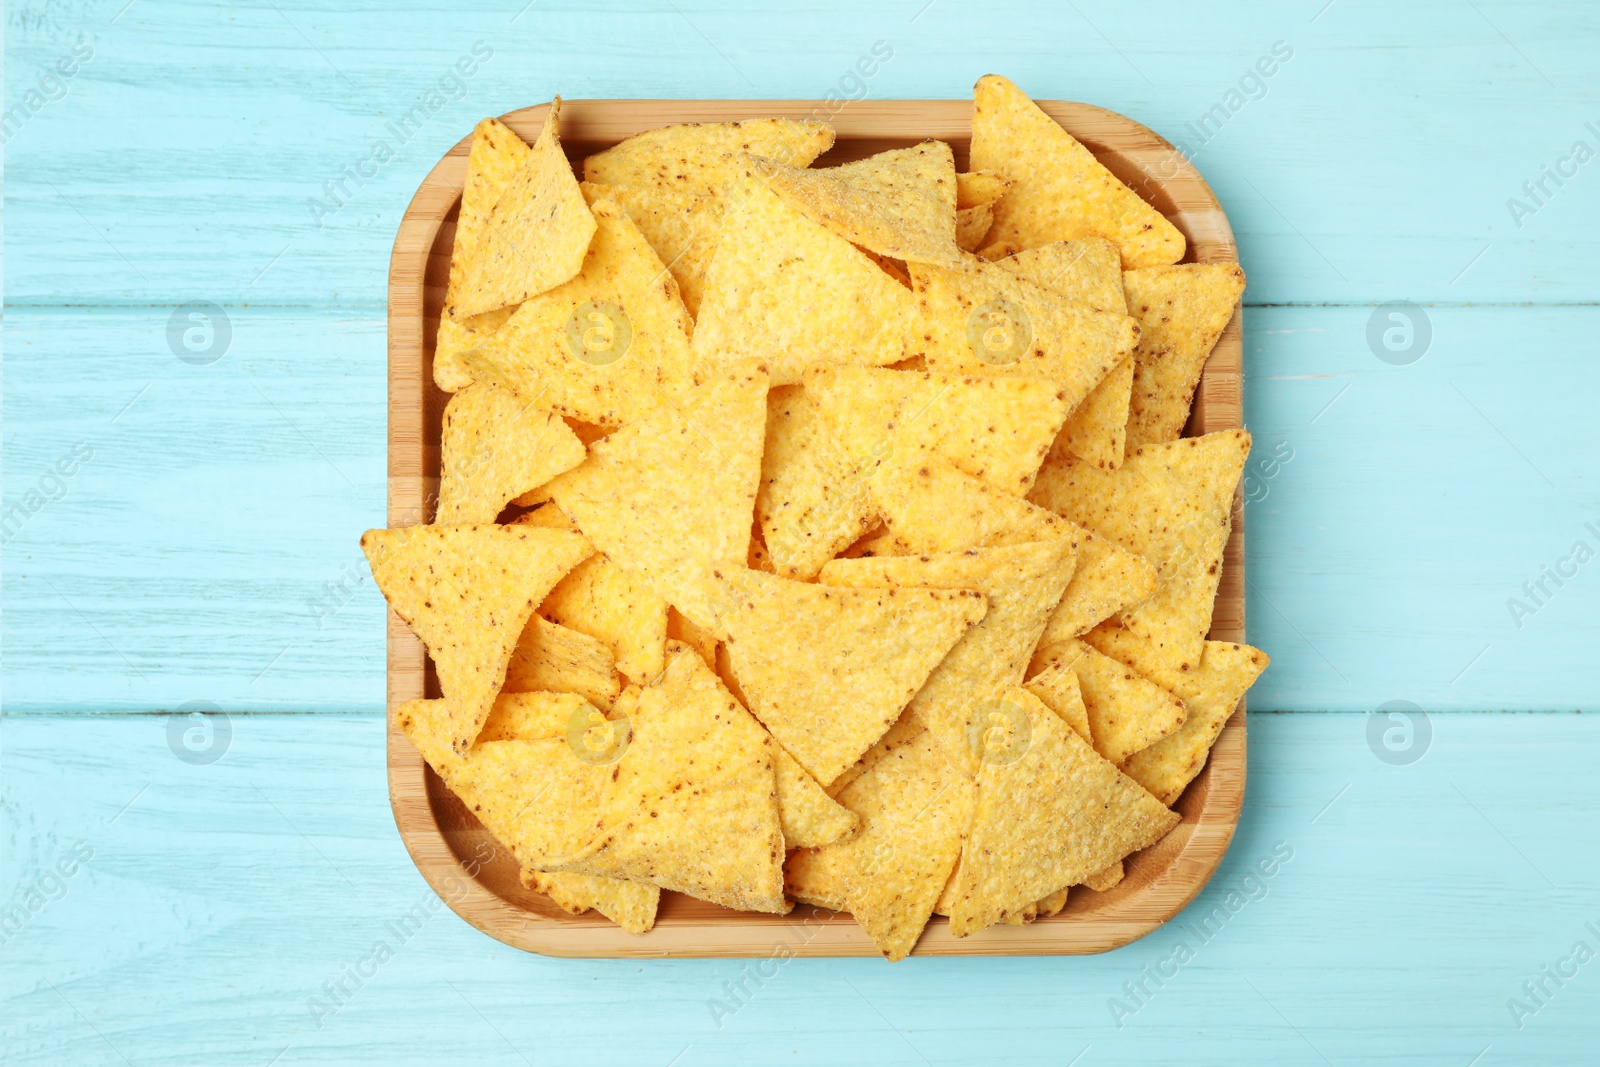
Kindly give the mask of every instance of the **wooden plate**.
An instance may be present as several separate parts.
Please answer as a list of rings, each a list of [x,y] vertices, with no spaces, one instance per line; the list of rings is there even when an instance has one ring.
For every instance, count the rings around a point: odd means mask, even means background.
[[[654,931],[632,936],[593,912],[574,918],[520,885],[515,864],[391,725],[388,732],[389,788],[398,830],[423,876],[457,914],[489,935],[524,950],[559,956],[616,957],[867,956],[878,952],[850,917],[801,904],[788,917],[737,912],[665,892]],[[1196,895],[1215,871],[1231,840],[1241,810],[1246,766],[1245,716],[1242,702],[1221,733],[1206,767],[1176,805],[1183,820],[1162,842],[1128,859],[1126,880],[1106,894],[1074,888],[1061,915],[1025,926],[996,925],[961,940],[951,937],[946,920],[935,917],[914,952],[919,955],[1085,954],[1126,945],[1167,921]],[[465,176],[470,137],[455,145],[423,181],[399,227],[391,262],[389,294],[389,524],[397,527],[429,521],[438,484],[440,425],[446,397],[432,383],[433,342],[444,297],[457,207]],[[671,123],[775,116],[827,119],[838,131],[835,145],[816,165],[834,165],[934,136],[953,145],[958,167],[965,170],[972,106],[969,101],[869,101],[841,104],[809,101],[563,101],[562,138],[573,162],[634,134]],[[1039,100],[1039,105],[1096,154],[1100,161],[1170,218],[1188,239],[1187,262],[1235,262],[1238,256],[1228,221],[1205,181],[1167,141],[1123,116],[1085,104]],[[1188,433],[1197,434],[1242,426],[1242,338],[1238,309],[1206,366]],[[439,692],[421,641],[391,612],[388,623],[388,706]],[[1237,495],[1211,636],[1221,640],[1244,640],[1242,500]],[[515,111],[502,120],[531,143],[542,127],[547,105]]]

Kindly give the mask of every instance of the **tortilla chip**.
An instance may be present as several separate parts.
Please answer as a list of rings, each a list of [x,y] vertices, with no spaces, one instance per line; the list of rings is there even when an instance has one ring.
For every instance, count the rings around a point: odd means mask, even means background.
[[[1026,709],[1029,737],[1024,751],[1012,761],[986,760],[980,769],[974,814],[951,903],[950,924],[952,934],[961,938],[1003,919],[1065,886],[1076,885],[1125,855],[1159,841],[1180,819],[1112,765],[1100,757],[1037,698],[1019,687],[1006,691],[1005,700],[1018,702]]]
[[[534,152],[516,133],[493,118],[486,118],[474,129],[468,159],[468,168],[457,219],[445,304],[447,308],[457,303],[468,264],[474,257],[494,203],[520,170],[529,164]],[[462,320],[442,313],[436,339],[432,370],[435,382],[442,391],[455,392],[471,384],[472,377],[460,363],[460,353],[499,328],[515,308],[507,307]]]
[[[834,143],[833,127],[819,121],[770,118],[727,123],[692,123],[667,126],[638,134],[584,160],[584,180],[623,187],[674,190],[702,196],[719,194],[742,172],[740,153],[749,153],[803,168]]]
[[[794,758],[779,745],[775,765],[780,817],[786,849],[817,847],[829,844],[853,832],[859,823],[859,818],[828,795]]]
[[[1127,431],[1127,446],[1173,441],[1182,435],[1205,362],[1226,327],[1245,288],[1245,276],[1238,264],[1186,264],[1129,271],[1123,277],[1128,307],[1140,323],[1141,333],[1136,353]]]
[[[610,771],[605,765],[580,759],[564,738],[504,740],[479,743],[463,755],[452,749],[452,715],[443,700],[412,700],[395,709],[396,724],[445,783],[497,840],[507,847],[521,864],[536,866],[584,847],[592,837],[602,789]]]
[[[1036,907],[1037,918],[1049,918],[1059,914],[1066,904],[1069,887],[1064,887],[1037,902]]]
[[[1059,240],[1098,235],[1117,242],[1125,269],[1178,262],[1184,254],[1185,240],[1176,227],[1100,164],[1090,152],[1006,78],[990,74],[976,83],[970,159],[971,168],[993,170],[1013,182],[997,206],[990,241],[1011,241],[1028,249]]]
[[[709,601],[715,594],[713,571],[719,568],[743,569],[746,562],[765,431],[767,374],[760,363],[748,361],[716,372],[678,409],[665,405],[594,445],[586,462],[549,482],[550,494],[600,551],[644,581],[659,596],[701,627],[716,631]]]
[[[769,392],[761,482],[755,505],[765,551],[775,574],[804,581],[813,577],[823,564],[865,533],[872,508],[867,482],[835,439],[810,393],[798,385],[776,387]]]
[[[808,219],[853,244],[891,259],[957,265],[962,261],[955,244],[957,199],[956,175],[951,147],[942,141],[929,140],[908,148],[895,149],[837,167],[814,169],[793,167],[770,161],[757,171],[768,187]]]
[[[548,896],[559,906],[571,914],[580,915],[590,908],[598,911],[629,933],[642,934],[653,928],[661,892],[658,886],[638,882],[572,873],[546,873],[524,866],[520,872],[520,879],[525,887]]]
[[[956,246],[964,251],[973,252],[983,245],[993,222],[993,207],[989,203],[958,209],[956,215]]]
[[[984,615],[984,600],[967,586],[947,585],[944,589],[841,589],[796,582],[748,570],[730,577],[724,623],[730,662],[753,711],[786,750],[825,788],[883,735],[953,645]]]
[[[732,908],[783,914],[790,908],[783,895],[783,846],[774,763],[777,745],[724,688],[696,653],[679,642],[668,647],[668,665],[661,677],[642,690],[633,718],[633,741],[611,770],[601,798],[595,843],[573,857],[545,868],[645,881]]]
[[[1098,236],[1059,241],[1029,249],[1017,249],[1009,244],[992,245],[979,254],[983,259],[991,259],[994,265],[1060,294],[1073,303],[1097,311],[1124,315],[1128,313],[1118,250],[1114,243]]]
[[[696,625],[675,608],[668,607],[667,637],[669,641],[683,642],[693,649],[712,670],[716,671],[718,642],[714,634]]]
[[[930,917],[937,897],[960,853],[962,837],[972,809],[973,788],[926,730],[917,730],[839,793],[835,799],[860,816],[860,830],[852,837],[823,848],[796,851],[785,866],[789,889],[799,899],[833,900],[848,910],[890,961],[902,959],[911,951]]]
[[[874,496],[887,527],[887,534],[872,546],[876,555],[899,555],[946,552],[1072,536],[1078,528],[1051,512],[1010,495],[938,459],[911,457],[911,461],[886,461],[874,483]]]
[[[1047,670],[1036,674],[1025,683],[1024,687],[1058,715],[1079,736],[1092,745],[1093,739],[1091,728],[1078,677],[1070,667],[1058,670]]]
[[[1118,764],[1177,730],[1185,720],[1185,704],[1164,688],[1125,665],[1102,654],[1081,641],[1071,640],[1038,653],[1033,662],[1032,680],[1045,690],[1059,688],[1062,673],[1076,674],[1087,715],[1093,748],[1105,759]]]
[[[508,180],[483,222],[478,240],[463,267],[454,296],[445,313],[459,321],[521,302],[564,283],[578,273],[596,227],[559,140],[560,97],[551,103],[545,123],[527,161]]]
[[[629,215],[664,266],[663,271],[670,276],[691,319],[697,317],[704,290],[706,273],[716,248],[725,206],[725,198],[657,187],[607,186],[611,196]]]
[[[1158,581],[1155,567],[1143,557],[1074,523],[1067,523],[1078,546],[1078,563],[1068,587],[1039,640],[1041,648],[1082,635],[1104,620],[1144,602],[1156,590]]]
[[[748,175],[732,193],[694,328],[693,352],[702,365],[719,366],[750,356],[766,361],[775,385],[796,384],[807,366],[820,363],[851,363],[880,366],[901,359],[905,333],[913,312],[912,295],[849,242],[799,214],[756,177],[753,161]]]
[[[581,191],[592,207],[596,231],[576,277],[523,303],[500,330],[462,357],[474,377],[504,385],[538,406],[609,429],[645,417],[664,401],[678,397],[690,384],[689,316],[656,255],[627,214],[602,187],[585,185]]]
[[[504,682],[516,640],[537,604],[562,576],[592,551],[581,537],[563,532],[480,525],[476,526],[423,526],[365,532],[360,540],[376,582],[396,614],[424,641],[434,662],[448,709],[447,737],[455,753],[465,753],[479,733]]]
[[[956,173],[956,206],[958,210],[963,209],[991,205],[1003,196],[1011,183],[996,171],[979,171]]]
[[[512,499],[584,461],[585,447],[559,417],[536,408],[508,390],[486,382],[467,387],[453,395],[445,407],[441,440],[442,462],[437,520],[438,525],[492,523]]]
[[[1032,648],[1071,576],[1075,560],[1071,540],[1064,537],[1038,542],[912,557],[881,557],[833,561],[823,567],[818,580],[826,584],[862,588],[899,588],[903,594],[911,587],[977,590],[988,599],[988,613],[955,644],[912,699],[909,710],[932,732],[951,760],[971,774],[977,772],[980,717],[1003,689],[1021,684]]]
[[[1068,411],[1056,385],[1039,379],[946,375],[856,367],[821,367],[806,374],[806,389],[814,396],[845,455],[869,476],[890,456],[938,455],[959,469],[1016,496],[1026,494]]]
[[[478,743],[502,740],[535,740],[565,736],[573,726],[603,720],[605,716],[583,697],[575,693],[530,691],[500,694],[478,738]]]
[[[1146,642],[1125,631],[1107,625],[1090,632],[1084,640],[1108,656],[1137,670],[1183,699],[1188,713],[1179,730],[1131,757],[1123,771],[1171,807],[1204,766],[1209,751],[1244,694],[1270,662],[1265,652],[1243,644],[1207,641],[1197,667],[1187,671],[1173,669]]]
[[[602,641],[615,658],[615,668],[633,682],[643,683],[657,676],[664,667],[664,649],[667,636],[667,604],[640,579],[600,553],[579,564],[547,596],[538,609],[542,616],[550,621]],[[552,502],[516,520],[520,523],[576,529],[576,525]]]
[[[505,689],[507,693],[545,691],[577,694],[602,709],[610,710],[621,688],[615,669],[614,656],[603,641],[546,620],[536,614],[529,618],[516,645],[505,676]]]
[[[924,264],[910,265],[922,315],[907,348],[908,354],[923,354],[928,367],[935,372],[1044,378],[1056,383],[1069,410],[1078,407],[1110,370],[1132,353],[1139,333],[1132,318],[1117,313],[1092,311],[1075,305],[1065,297],[1008,270],[978,262],[968,268],[951,270]]]
[[[1163,444],[1144,445],[1131,450],[1120,469],[1108,472],[1074,460],[1047,463],[1028,499],[1091,529],[1144,556],[1156,567],[1161,582],[1153,596],[1122,614],[1123,626],[1155,644],[1168,664],[1197,664],[1209,626],[1229,531],[1234,494],[1250,444],[1250,435],[1244,430],[1229,430]]]
[[[1125,875],[1125,868],[1122,858],[1107,867],[1084,879],[1081,884],[1088,888],[1097,892],[1106,892],[1113,888],[1121,882]]]

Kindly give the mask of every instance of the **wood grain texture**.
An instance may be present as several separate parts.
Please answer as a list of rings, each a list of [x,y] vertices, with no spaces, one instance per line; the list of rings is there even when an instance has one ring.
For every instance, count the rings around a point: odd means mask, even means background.
[[[462,864],[493,841],[393,726],[389,735],[390,794],[399,831],[423,875],[463,918],[502,941],[527,950],[562,956],[770,956],[782,942],[798,956],[877,955],[877,949],[852,920],[807,906],[783,917],[740,913],[668,892],[651,932],[632,936],[597,914],[572,917],[521,886],[509,860],[467,873]],[[999,955],[1103,952],[1129,943],[1163,924],[1201,890],[1227,851],[1244,800],[1245,716],[1242,702],[1216,742],[1206,767],[1177,806],[1184,819],[1165,839],[1128,860],[1126,880],[1107,893],[1073,893],[1061,914],[1021,927],[998,925],[958,940],[942,918],[929,925],[914,955]],[[454,233],[449,224],[459,202],[471,139],[462,139],[425,178],[400,225],[390,265],[389,525],[426,523],[435,506],[440,464],[438,437],[445,397],[432,383],[433,340],[443,305]],[[1043,100],[1038,104],[1185,233],[1187,262],[1236,262],[1236,250],[1226,216],[1202,178],[1158,136],[1128,118],[1089,105]],[[629,136],[675,122],[723,122],[765,116],[801,118],[827,113],[823,101],[569,101],[562,102],[563,145],[574,163]],[[950,143],[963,170],[970,138],[971,103],[961,100],[863,103],[834,118],[836,142],[817,164],[845,163],[932,136]],[[1243,426],[1241,313],[1236,312],[1206,364],[1189,431],[1203,433]],[[396,615],[389,613],[388,705],[437,694],[422,643]],[[1211,636],[1218,640],[1245,641],[1242,489],[1236,498]],[[501,116],[528,142],[537,138],[549,108],[543,104]]]
[[[0,952],[0,1039],[8,1064],[265,1065],[286,1048],[278,1064],[664,1064],[732,1064],[783,1060],[812,1065],[1036,1064],[1097,1063],[1316,1063],[1466,1064],[1492,1042],[1483,1063],[1580,1065],[1588,1061],[1600,992],[1589,965],[1518,1031],[1504,1002],[1599,923],[1600,852],[1589,847],[1600,804],[1590,786],[1600,718],[1568,715],[1436,715],[1429,754],[1408,768],[1381,764],[1365,745],[1366,715],[1251,715],[1251,797],[1232,849],[1210,886],[1165,928],[1126,948],[1092,957],[747,960],[560,960],[524,953],[486,937],[443,907],[407,857],[385,806],[380,716],[237,716],[227,756],[206,768],[173,759],[161,717],[23,718],[4,722],[6,855],[0,902],[7,907],[80,838],[95,856]],[[309,1004],[382,942],[395,954],[319,1020]],[[1142,978],[1153,995],[1118,1027],[1109,1005]],[[1182,940],[1195,955],[1159,988],[1146,978]],[[417,906],[428,916],[404,943],[390,927]],[[1257,869],[1282,843],[1293,855],[1267,879]]]

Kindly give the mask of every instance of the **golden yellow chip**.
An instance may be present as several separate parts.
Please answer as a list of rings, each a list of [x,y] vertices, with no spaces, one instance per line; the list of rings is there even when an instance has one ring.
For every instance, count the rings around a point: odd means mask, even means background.
[[[708,600],[715,595],[714,571],[721,568],[743,569],[746,563],[765,432],[767,375],[760,362],[749,361],[713,372],[680,409],[664,405],[592,446],[587,462],[549,482],[551,495],[601,552],[642,579],[658,595],[704,629],[716,630]]]
[[[813,169],[794,167],[770,160],[758,160],[757,173],[776,194],[810,220],[855,245],[891,259],[956,265],[962,261],[955,244],[957,199],[956,173],[950,145],[931,139],[909,148],[895,149],[837,167]]]
[[[976,84],[970,159],[972,168],[996,171],[1013,183],[996,206],[996,221],[989,240],[1014,242],[1026,248],[1079,237],[1102,236],[1118,243],[1124,268],[1177,263],[1186,249],[1183,235],[1168,220],[1102,166],[1090,152],[1006,78],[990,74]]]
[[[951,900],[950,925],[954,936],[964,937],[1025,908],[1064,887],[1080,883],[1122,857],[1159,841],[1178,821],[1179,817],[1092,750],[1035,696],[1018,687],[1006,691],[1003,698],[1015,717],[1008,743],[997,748],[981,763],[974,813]]]
[[[1068,523],[1078,546],[1078,563],[1068,587],[1039,640],[1039,647],[1043,648],[1085,633],[1104,620],[1144,602],[1158,587],[1156,568],[1145,558],[1074,523]]]
[[[1090,889],[1100,892],[1105,892],[1119,884],[1125,876],[1125,868],[1123,860],[1119,859],[1105,869],[1085,878],[1081,884]]]
[[[850,363],[879,366],[901,359],[905,334],[913,312],[913,295],[846,240],[800,214],[756,177],[751,163],[751,173],[732,191],[693,330],[693,352],[702,365],[719,366],[750,356],[766,361],[776,385],[797,383],[805,367],[821,363]]]
[[[726,199],[719,195],[702,195],[655,186],[624,186],[606,186],[615,201],[627,212],[676,284],[683,303],[692,319],[697,317],[704,290],[706,274],[717,246]]]
[[[578,915],[591,908],[600,912],[629,933],[642,934],[653,928],[661,892],[658,886],[632,881],[572,873],[546,873],[524,866],[520,872],[520,879],[527,888],[545,894],[570,914]]]
[[[1185,704],[1167,690],[1127,666],[1076,640],[1069,640],[1039,653],[1032,664],[1032,681],[1047,690],[1059,687],[1061,674],[1076,674],[1088,720],[1092,745],[1103,758],[1118,764],[1177,730],[1185,720]]]
[[[1210,622],[1229,531],[1234,494],[1250,444],[1250,435],[1244,430],[1229,430],[1163,444],[1145,445],[1132,449],[1119,470],[1105,471],[1075,460],[1048,462],[1028,499],[1091,529],[1148,559],[1156,568],[1161,582],[1153,596],[1121,615],[1126,628],[1154,643],[1163,661],[1180,669],[1197,664]]]
[[[673,190],[701,196],[720,194],[742,171],[740,155],[747,152],[795,167],[804,167],[834,144],[834,130],[824,122],[772,118],[726,123],[694,123],[671,125],[639,134],[584,160],[584,180],[623,187]]]
[[[575,567],[547,596],[538,609],[542,617],[602,641],[613,654],[616,669],[632,681],[641,684],[655,677],[663,669],[668,606],[644,581],[599,553]],[[518,519],[518,523],[576,529],[576,525],[552,502]]]
[[[593,837],[602,789],[610,770],[600,762],[582,758],[565,737],[482,742],[460,755],[453,749],[450,733],[454,728],[445,700],[413,700],[395,708],[395,723],[449,787],[497,840],[509,848],[520,864],[539,866],[585,847]]]
[[[1169,806],[1174,803],[1203,767],[1209,751],[1243,695],[1269,663],[1269,657],[1260,650],[1244,644],[1207,641],[1197,667],[1187,671],[1173,669],[1147,642],[1121,629],[1104,625],[1086,635],[1084,640],[1108,656],[1137,670],[1183,699],[1188,712],[1180,730],[1131,757],[1123,770]]]
[[[592,552],[582,537],[566,532],[485,525],[472,526],[423,526],[365,532],[360,540],[377,584],[396,614],[408,624],[429,649],[449,711],[447,726],[449,742],[455,752],[464,753],[477,737],[504,682],[518,638],[536,606],[559,579]]]
[[[800,385],[774,387],[769,394],[761,483],[755,506],[763,543],[774,574],[807,581],[831,558],[864,534],[873,507],[867,480],[831,432],[811,394]]]
[[[861,827],[854,836],[822,848],[797,851],[786,865],[786,881],[795,897],[847,909],[890,961],[902,959],[912,950],[961,851],[962,836],[971,813],[973,787],[950,762],[926,730],[918,730],[838,793],[836,799],[860,817]]]
[[[1042,378],[1056,383],[1069,410],[1077,408],[1112,368],[1132,353],[1139,331],[1130,317],[1112,312],[1096,312],[1077,306],[1060,294],[993,264],[976,263],[965,269],[952,270],[925,264],[910,265],[921,311],[917,334],[908,342],[907,354],[921,354],[934,372]]]
[[[689,345],[690,318],[663,266],[625,211],[600,187],[585,185],[581,194],[589,199],[597,228],[579,272],[567,282],[526,301],[494,335],[462,355],[463,362],[475,378],[505,385],[536,406],[610,429],[646,416],[663,402],[677,397],[689,386],[691,361]]]
[[[971,207],[959,208],[956,215],[956,246],[964,251],[975,252],[983,245],[993,222],[993,206],[989,204],[982,204]]]
[[[898,588],[903,595],[910,588],[978,590],[988,599],[988,613],[953,646],[911,701],[910,712],[930,730],[954,763],[971,773],[976,772],[978,736],[991,704],[1005,688],[1022,683],[1031,651],[1073,572],[1074,556],[1071,539],[1062,537],[1051,540],[941,554],[836,560],[824,566],[818,578],[823,584],[864,588]]]
[[[775,765],[781,824],[786,848],[818,847],[829,844],[853,832],[859,823],[858,817],[829,796],[792,756],[778,745]]]
[[[548,621],[535,614],[528,621],[517,643],[505,676],[505,691],[510,692],[563,692],[577,694],[602,709],[610,709],[621,688],[611,650],[600,640]]]
[[[845,455],[868,476],[887,458],[934,455],[1008,493],[1021,497],[1031,487],[1038,468],[1066,417],[1067,407],[1056,384],[1039,379],[949,375],[857,367],[822,367],[807,373],[805,387],[814,396]]]
[[[774,763],[777,744],[725,689],[697,654],[679,642],[668,648],[668,665],[661,677],[642,690],[633,717],[632,741],[607,774],[594,843],[578,854],[544,868],[645,881],[728,907],[782,914],[790,908],[783,895],[783,846]]]
[[[474,130],[469,152],[468,168],[456,224],[445,307],[454,305],[460,293],[467,266],[475,254],[493,205],[518,172],[528,165],[534,152],[517,135],[494,118],[486,118]],[[460,363],[460,353],[499,328],[515,308],[506,307],[461,320],[441,314],[433,361],[433,378],[440,389],[453,393],[471,384],[472,377]]]
[[[1050,918],[1060,913],[1067,901],[1069,887],[1064,887],[1037,902],[1036,908],[1038,918]]]
[[[1128,271],[1123,277],[1128,308],[1140,324],[1141,334],[1136,352],[1127,430],[1127,446],[1174,441],[1182,434],[1205,363],[1231,317],[1245,287],[1245,276],[1238,264],[1185,264]]]
[[[463,267],[458,288],[444,314],[460,320],[519,303],[564,283],[579,271],[596,225],[559,142],[559,96],[551,103],[546,121],[527,161],[511,176],[482,223],[479,237]]]
[[[717,651],[718,645],[716,638],[713,634],[696,625],[675,608],[668,607],[667,637],[669,641],[683,642],[693,649],[711,669],[716,670]]]
[[[887,527],[887,534],[873,545],[874,555],[900,555],[947,552],[1073,536],[1078,528],[1053,513],[1005,493],[939,459],[913,457],[886,461],[873,482],[874,499]]]
[[[1025,688],[1059,716],[1077,735],[1093,745],[1093,736],[1078,677],[1070,668],[1056,670],[1044,670],[1035,674],[1024,684]]]
[[[494,522],[507,503],[526,491],[544,484],[552,477],[581,463],[586,454],[584,446],[559,417],[536,408],[509,390],[484,381],[453,394],[445,409],[441,441],[442,463],[437,521],[441,526]]]
[[[747,569],[728,578],[721,615],[731,665],[754,714],[821,785],[827,787],[883,735],[947,653],[984,614],[984,598],[965,587],[947,585],[944,589],[841,589],[791,581]]]
[[[534,740],[566,736],[568,730],[585,723],[595,724],[604,720],[604,716],[582,696],[574,693],[545,691],[505,692],[497,698],[478,739],[479,743],[502,740]]]
[[[1003,196],[1011,183],[996,171],[981,171],[965,172],[956,174],[956,206],[958,210],[991,205]]]

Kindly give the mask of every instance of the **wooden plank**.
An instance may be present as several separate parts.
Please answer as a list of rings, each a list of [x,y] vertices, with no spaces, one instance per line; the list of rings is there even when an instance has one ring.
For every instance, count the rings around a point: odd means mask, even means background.
[[[1161,1062],[1180,1044],[1185,1063],[1321,1062],[1306,1041],[1331,1062],[1466,1063],[1493,1042],[1485,1063],[1580,1063],[1588,1053],[1600,991],[1588,964],[1517,1030],[1505,1003],[1581,938],[1593,946],[1600,853],[1582,846],[1600,813],[1590,782],[1600,720],[1592,716],[1434,715],[1429,752],[1410,767],[1384,764],[1367,749],[1365,715],[1253,716],[1250,806],[1218,878],[1174,924],[1129,948],[1094,958],[993,960],[578,961],[541,958],[494,943],[436,903],[397,838],[384,798],[379,717],[234,715],[232,745],[218,763],[194,767],[171,757],[160,717],[6,719],[4,797],[10,829],[0,900],[7,908],[79,839],[95,854],[0,952],[0,1034],[9,1062],[266,1064],[288,1046],[279,1063],[667,1063],[691,1046],[679,1063],[764,1062],[775,1050],[802,1063],[1066,1063],[1092,1045],[1082,1062]],[[383,940],[394,954],[318,1022],[309,1005]],[[1195,955],[1159,986],[1147,978],[1182,939]],[[1108,1003],[1142,980],[1150,994],[1116,1026]],[[1282,843],[1293,855],[1270,878],[1246,877]],[[390,928],[416,905],[428,917],[404,944]],[[1235,891],[1237,913],[1199,927]],[[713,999],[735,1010],[714,1018]]]
[[[438,157],[479,119],[565,94],[571,97],[780,97],[963,98],[979,73],[1000,70],[1037,97],[1085,100],[1131,116],[1171,139],[1183,141],[1227,208],[1243,246],[1252,303],[1593,301],[1590,235],[1600,226],[1592,166],[1547,192],[1519,228],[1506,203],[1584,139],[1600,147],[1600,90],[1589,75],[1600,10],[1584,5],[1348,4],[1310,13],[1257,2],[1228,8],[1084,11],[1034,0],[982,25],[940,5],[907,14],[835,9],[820,35],[808,10],[737,11],[703,4],[639,10],[626,17],[539,4],[512,15],[488,0],[385,14],[379,31],[368,7],[309,4],[205,14],[188,5],[143,0],[111,25],[100,7],[72,3],[9,34],[8,53],[21,70],[51,67],[85,31],[97,51],[58,98],[33,115],[7,141],[9,301],[49,303],[383,303],[385,252],[409,196]],[[1230,101],[1245,74],[1280,41],[1293,56]],[[1428,109],[1395,105],[1394,85],[1428,85]],[[854,71],[878,41],[893,54],[866,78]],[[415,130],[389,127],[418,107]],[[1071,64],[1061,63],[1059,41],[1075,41]],[[338,204],[328,183],[345,183]]]

